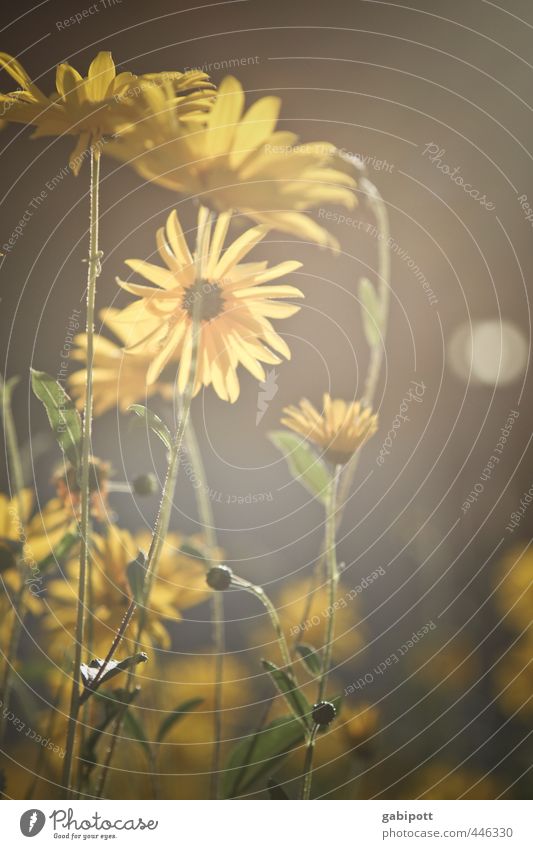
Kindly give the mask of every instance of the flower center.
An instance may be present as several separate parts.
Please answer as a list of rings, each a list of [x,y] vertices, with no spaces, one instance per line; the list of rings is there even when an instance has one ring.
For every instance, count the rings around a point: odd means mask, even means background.
[[[182,303],[182,307],[192,320],[195,306],[198,300],[200,301],[199,308],[199,317],[201,321],[210,321],[220,315],[224,307],[224,298],[222,290],[219,284],[210,282],[206,280],[197,280],[193,285],[185,289]]]

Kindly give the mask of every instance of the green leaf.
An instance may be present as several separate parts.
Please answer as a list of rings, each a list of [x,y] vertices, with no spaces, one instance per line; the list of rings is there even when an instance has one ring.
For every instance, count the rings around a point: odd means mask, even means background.
[[[39,571],[44,572],[64,560],[75,544],[79,541],[80,537],[78,532],[71,531],[67,531],[52,552],[44,558],[38,565]]]
[[[146,424],[160,439],[168,450],[171,450],[172,440],[170,432],[167,427],[157,415],[148,408],[142,405],[134,404],[129,407],[128,409],[144,420]]]
[[[119,662],[111,660],[106,664],[104,659],[94,659],[88,664],[81,664],[80,669],[82,678],[85,688],[80,697],[80,702],[82,703],[103,684],[108,682],[122,672],[134,667],[140,663],[144,663],[148,660],[148,656],[143,652],[130,656]],[[105,670],[101,675],[100,670],[105,663]],[[92,683],[99,677],[95,688]]]
[[[97,746],[109,725],[113,720],[126,711],[140,692],[140,687],[132,691],[121,689],[109,691],[104,694],[97,694],[98,699],[103,708],[104,716],[101,722],[86,738],[80,757],[85,775],[87,778],[98,763]]]
[[[206,557],[205,551],[201,550],[198,546],[194,545],[189,542],[185,542],[179,547],[179,552],[189,557],[191,557],[199,561],[204,564],[208,564],[208,561]]]
[[[268,437],[275,447],[284,455],[290,471],[294,479],[299,481],[312,495],[325,504],[327,499],[328,491],[331,482],[331,478],[326,465],[300,436],[285,430],[269,432]]]
[[[274,720],[264,728],[241,740],[232,750],[226,762],[221,782],[222,796],[227,799],[235,797],[239,794],[245,794],[254,783],[273,773],[294,747],[304,742],[305,733],[300,722],[287,716]]]
[[[124,726],[132,736],[141,746],[145,752],[150,762],[152,758],[152,749],[142,722],[133,712],[132,710],[127,710],[124,716]]]
[[[266,660],[262,660],[262,666],[271,676],[279,692],[283,695],[295,717],[299,720],[305,729],[309,729],[311,725],[311,707],[306,698],[299,689],[291,675],[280,669],[273,663]]]
[[[33,392],[44,405],[53,432],[64,454],[77,470],[80,465],[80,448],[82,437],[82,425],[80,416],[73,402],[59,383],[46,373],[31,369],[31,376]]]
[[[180,722],[183,719],[192,711],[204,702],[204,699],[200,698],[194,698],[184,702],[170,712],[160,725],[157,735],[157,741],[158,743],[162,742],[165,737],[176,723]]]
[[[275,800],[288,800],[289,796],[288,795],[281,785],[272,779],[269,779],[267,785],[267,789],[270,799]]]
[[[315,676],[321,675],[322,667],[322,661],[320,656],[312,646],[305,644],[300,644],[296,646],[296,650],[300,655],[307,669]]]
[[[139,552],[137,558],[133,561],[129,563],[126,569],[128,581],[131,589],[133,598],[137,605],[143,603],[144,595],[146,572],[146,558],[143,552]]]
[[[361,311],[365,335],[368,343],[370,347],[377,347],[381,342],[383,326],[382,308],[381,303],[375,288],[367,278],[361,278],[359,285],[359,299],[361,303]]]
[[[0,374],[0,401],[2,405],[11,406],[11,397],[14,389],[20,381],[20,377],[16,376],[11,377],[5,382]]]

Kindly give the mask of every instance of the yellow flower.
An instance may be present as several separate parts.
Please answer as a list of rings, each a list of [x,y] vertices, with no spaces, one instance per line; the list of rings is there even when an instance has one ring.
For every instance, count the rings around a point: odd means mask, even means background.
[[[221,82],[214,107],[198,121],[177,124],[172,113],[156,110],[146,115],[142,123],[142,132],[120,134],[106,149],[109,154],[130,163],[143,178],[178,192],[197,198],[204,204],[220,212],[234,209],[251,217],[256,221],[311,241],[336,246],[337,242],[324,228],[303,213],[307,210],[333,202],[352,209],[356,204],[354,179],[336,167],[336,148],[331,143],[321,142],[297,145],[298,137],[291,132],[276,130],[281,103],[279,98],[270,96],[259,99],[243,114],[245,98],[241,84],[230,75]]]
[[[96,656],[105,657],[124,614],[131,600],[131,593],[127,577],[127,565],[137,557],[140,550],[147,551],[150,539],[148,533],[133,537],[128,531],[109,524],[105,536],[93,535],[92,542],[88,632],[93,631],[93,652]],[[163,622],[181,620],[181,611],[199,604],[207,598],[210,592],[205,581],[205,569],[198,559],[180,549],[189,541],[171,532],[166,538],[147,608],[144,641],[149,645],[170,646],[170,636]],[[50,611],[44,621],[44,626],[50,635],[50,650],[56,656],[61,656],[70,642],[76,619],[76,606],[79,563],[75,557],[66,565],[64,577],[50,581],[47,594]],[[135,620],[120,647],[119,654],[132,654],[135,631]],[[193,539],[195,549],[202,545],[201,541]]]
[[[94,339],[94,356],[93,387],[94,415],[98,416],[117,406],[124,413],[131,405],[138,402],[146,403],[147,398],[160,393],[166,400],[171,400],[173,395],[173,384],[160,381],[147,384],[147,372],[152,360],[152,354],[127,355],[122,347],[98,334]],[[71,394],[80,410],[84,409],[86,384],[86,370],[82,369],[71,375],[68,380]],[[120,315],[120,310],[109,308],[101,312],[102,322],[113,331],[123,344],[129,336],[127,326],[121,321],[114,321],[115,317]],[[72,358],[86,363],[87,339],[86,334],[79,334],[74,340],[78,347],[71,352]],[[150,325],[150,317],[144,316],[147,323],[143,325],[145,333]],[[159,323],[157,318],[153,317],[153,326]]]
[[[82,154],[91,145],[99,143],[103,137],[132,127],[138,120],[138,113],[150,89],[157,88],[161,97],[165,97],[166,108],[178,115],[188,113],[192,103],[196,109],[204,107],[208,100],[210,86],[207,75],[197,71],[187,73],[165,72],[137,77],[128,71],[117,75],[111,53],[103,50],[92,61],[85,79],[68,63],[58,64],[56,75],[56,91],[48,97],[34,84],[18,60],[6,53],[0,53],[0,66],[13,78],[20,88],[13,92],[0,95],[5,121],[35,126],[34,137],[71,135],[79,138],[70,159],[71,168],[78,174],[83,160]]]
[[[513,547],[505,554],[500,563],[497,576],[496,603],[500,614],[505,617],[504,624],[512,626],[519,631],[531,624],[531,613],[533,602],[533,551],[522,544]]]
[[[333,399],[326,393],[323,397],[323,414],[319,413],[307,399],[301,399],[299,407],[292,405],[283,409],[284,416],[281,420],[282,424],[299,434],[323,450],[326,458],[334,464],[345,464],[377,430],[377,415],[372,413],[371,408],[362,408],[360,401],[348,403],[340,399]]]
[[[237,369],[240,363],[261,382],[266,378],[261,362],[275,365],[281,361],[277,354],[290,358],[290,351],[286,343],[275,331],[268,318],[287,318],[299,310],[297,305],[280,303],[280,299],[304,297],[299,290],[289,285],[262,285],[300,268],[301,262],[286,261],[268,269],[267,262],[241,263],[242,259],[262,240],[268,230],[261,225],[246,231],[223,251],[231,216],[225,212],[219,216],[198,269],[193,261],[175,210],[167,219],[166,232],[161,228],[156,235],[159,253],[165,264],[165,268],[139,260],[126,261],[132,270],[142,275],[155,286],[150,287],[117,280],[124,289],[141,299],[123,310],[115,319],[115,327],[120,321],[132,333],[126,350],[133,356],[143,355],[151,360],[147,373],[147,383],[153,384],[169,361],[179,358],[178,390],[183,393],[188,379],[192,352],[192,318],[194,304],[200,299],[200,333],[195,394],[203,386],[212,385],[221,399],[235,402],[240,390]],[[199,216],[205,218],[206,209],[202,209]],[[158,320],[154,329],[154,315]]]

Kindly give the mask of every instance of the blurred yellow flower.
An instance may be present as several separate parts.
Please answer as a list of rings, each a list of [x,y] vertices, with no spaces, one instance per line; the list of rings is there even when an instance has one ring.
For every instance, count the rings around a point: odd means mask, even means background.
[[[167,72],[137,76],[127,71],[117,75],[111,53],[103,50],[93,60],[85,78],[68,63],[58,64],[56,75],[56,91],[47,97],[32,81],[18,60],[6,53],[0,53],[0,66],[18,83],[19,89],[0,95],[0,101],[3,105],[3,116],[6,121],[35,126],[34,137],[71,135],[79,138],[70,158],[71,169],[77,174],[83,161],[82,153],[91,145],[97,144],[106,136],[131,127],[137,120],[143,93],[154,87],[166,98],[167,107],[173,112],[188,112],[191,101],[197,109],[205,104],[211,87],[206,74],[195,70],[187,73]]]
[[[152,354],[138,354],[134,356],[125,353],[123,347],[99,334],[94,340],[93,398],[94,404],[93,413],[98,416],[117,406],[122,412],[126,412],[131,405],[138,402],[145,403],[149,397],[158,394],[167,400],[171,400],[174,392],[172,383],[159,381],[149,384],[147,380],[147,372],[152,360]],[[101,312],[102,322],[113,331],[123,344],[131,337],[128,332],[129,326],[120,321],[114,321],[121,310],[109,308]],[[71,375],[68,380],[71,394],[80,410],[84,409],[86,385],[86,371],[81,369]],[[74,340],[77,346],[70,355],[74,359],[86,362],[87,342],[87,334],[79,334]],[[145,332],[150,330],[150,316],[143,315]],[[159,324],[158,318],[153,317],[152,326]]]
[[[353,455],[377,430],[377,415],[372,413],[370,408],[363,409],[359,401],[348,403],[340,399],[333,399],[326,393],[323,397],[323,414],[319,413],[307,399],[301,399],[299,407],[292,405],[283,409],[284,416],[280,422],[322,449],[326,458],[333,464],[346,464]]]
[[[231,75],[222,80],[214,107],[197,122],[178,125],[172,113],[154,109],[146,114],[139,132],[125,132],[107,146],[107,153],[131,164],[143,178],[200,200],[202,204],[220,212],[238,210],[260,223],[320,244],[336,246],[337,242],[325,229],[306,215],[305,211],[325,204],[336,203],[352,209],[356,204],[354,179],[336,167],[336,148],[331,143],[321,142],[297,145],[298,137],[290,132],[276,130],[281,103],[280,98],[270,96],[259,99],[244,113],[245,97],[241,83]]]
[[[93,652],[99,657],[105,657],[125,611],[131,600],[131,593],[127,578],[127,565],[137,557],[140,550],[147,551],[150,539],[148,533],[133,537],[129,531],[109,525],[104,536],[93,535],[91,558],[91,585],[88,597],[88,632],[93,631]],[[146,616],[146,625],[143,638],[148,645],[170,647],[170,637],[164,622],[181,620],[181,612],[204,601],[210,593],[205,581],[205,569],[198,559],[182,551],[182,546],[187,544],[187,539],[171,533],[167,536],[159,563],[158,572],[151,591]],[[47,594],[49,609],[43,624],[50,637],[50,652],[60,658],[70,642],[76,619],[76,606],[79,562],[75,557],[66,565],[64,577],[49,581]],[[135,634],[135,620],[118,650],[126,655],[132,651]],[[194,537],[193,541],[196,549],[203,543]]]
[[[192,258],[175,210],[167,219],[166,231],[161,228],[156,235],[159,253],[165,264],[165,268],[140,260],[127,260],[129,267],[155,285],[150,287],[129,282],[117,281],[125,290],[141,298],[114,317],[115,328],[120,321],[126,329],[122,332],[125,339],[131,327],[131,335],[126,350],[132,357],[140,354],[151,361],[147,373],[147,383],[153,384],[169,361],[180,358],[177,386],[180,393],[184,393],[191,363],[193,306],[200,300],[200,334],[195,392],[211,384],[221,399],[235,402],[240,390],[237,369],[240,363],[259,381],[266,380],[262,363],[277,364],[281,361],[277,354],[290,358],[290,351],[286,343],[274,330],[269,318],[284,318],[293,315],[300,307],[279,302],[283,299],[304,297],[298,288],[287,285],[262,285],[300,268],[301,262],[286,261],[268,269],[267,262],[241,263],[242,259],[263,239],[267,231],[265,227],[259,226],[247,230],[223,251],[231,216],[224,212],[218,218],[198,268]]]
[[[520,631],[531,624],[531,612],[533,608],[533,550],[524,544],[515,546],[506,552],[499,565],[496,576],[496,605],[501,616],[505,617],[503,624],[510,625]]]
[[[462,767],[457,768],[450,764],[443,762],[437,762],[418,770],[411,792],[406,798],[413,799],[456,800],[460,799],[481,800],[496,799],[502,789],[493,776],[473,769]]]
[[[530,723],[533,712],[533,627],[531,623],[525,635],[507,651],[502,654],[492,673],[493,688],[496,694],[500,708],[508,715],[517,715],[525,722]]]

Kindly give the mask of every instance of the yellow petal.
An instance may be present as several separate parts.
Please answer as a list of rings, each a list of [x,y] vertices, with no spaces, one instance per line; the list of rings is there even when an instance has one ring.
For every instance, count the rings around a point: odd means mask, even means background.
[[[168,270],[142,260],[131,259],[124,262],[134,271],[156,285],[166,290],[170,290],[176,287],[176,280],[172,273]]]
[[[260,225],[249,229],[233,242],[231,246],[227,249],[218,263],[214,272],[214,276],[219,280],[225,276],[231,269],[239,263],[241,259],[245,256],[263,239],[268,229]]]
[[[246,112],[236,131],[233,143],[233,148],[230,158],[230,164],[231,168],[237,168],[251,152],[259,147],[268,140],[275,129],[282,101],[277,97],[264,97],[254,103]]]
[[[101,51],[92,62],[89,68],[86,89],[88,99],[94,102],[102,101],[110,95],[114,82],[116,74],[115,66],[110,51]]]
[[[219,87],[216,100],[208,117],[205,140],[205,155],[210,156],[215,156],[229,151],[239,121],[241,117],[244,105],[244,93],[241,85],[236,78],[229,76],[224,79]]]

